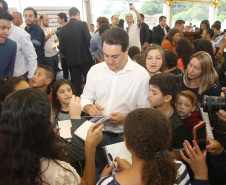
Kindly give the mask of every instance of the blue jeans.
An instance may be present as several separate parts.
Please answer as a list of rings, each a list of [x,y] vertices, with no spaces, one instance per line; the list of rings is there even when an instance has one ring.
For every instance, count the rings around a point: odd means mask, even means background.
[[[107,163],[102,147],[107,145],[116,143],[121,142],[124,140],[123,137],[124,136],[112,137],[108,135],[106,134],[108,133],[103,132],[102,135],[103,135],[103,139],[99,144],[96,149],[95,161],[96,169],[96,180],[98,183],[99,179],[99,178],[101,174]]]

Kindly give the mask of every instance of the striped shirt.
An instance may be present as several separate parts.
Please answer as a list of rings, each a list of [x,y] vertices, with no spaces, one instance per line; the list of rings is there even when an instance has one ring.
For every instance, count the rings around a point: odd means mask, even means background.
[[[176,160],[174,160],[176,164],[177,168],[177,173],[178,171],[177,175],[178,174],[175,182],[174,185],[188,185],[192,184],[190,182],[190,178],[187,170],[185,165],[180,161]],[[99,185],[120,185],[117,181],[115,177],[115,175],[111,176],[104,177],[96,184]]]

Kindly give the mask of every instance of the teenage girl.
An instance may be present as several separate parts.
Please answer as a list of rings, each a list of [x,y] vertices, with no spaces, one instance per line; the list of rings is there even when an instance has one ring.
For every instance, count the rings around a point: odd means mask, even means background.
[[[53,110],[52,117],[53,124],[56,126],[58,125],[58,121],[66,120],[70,119],[69,112],[69,105],[71,98],[74,93],[73,87],[72,83],[68,80],[64,79],[59,79],[53,84],[52,93],[52,101],[53,99],[52,106]]]

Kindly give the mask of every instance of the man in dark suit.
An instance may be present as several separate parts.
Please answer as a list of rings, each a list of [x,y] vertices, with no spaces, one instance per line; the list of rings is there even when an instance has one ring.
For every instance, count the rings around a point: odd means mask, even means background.
[[[75,90],[75,94],[76,96],[80,96],[82,92],[81,83],[82,73],[85,79],[86,79],[87,74],[93,63],[93,60],[89,50],[91,37],[89,31],[88,26],[86,22],[80,21],[80,11],[76,8],[74,7],[69,10],[70,21],[64,26],[62,28],[60,32],[60,38],[59,42],[60,46],[59,45],[60,50],[66,57],[67,65],[69,68],[71,75],[72,82],[74,86]]]
[[[159,25],[154,27],[153,28],[152,37],[154,45],[155,44],[161,45],[163,39],[165,35],[169,32],[170,28],[166,25],[166,17],[164,16],[160,16],[159,19]]]
[[[143,50],[150,45],[149,40],[150,37],[149,32],[149,27],[144,21],[144,15],[142,14],[140,14],[142,22],[141,24],[140,31],[140,38],[141,46],[142,50]]]

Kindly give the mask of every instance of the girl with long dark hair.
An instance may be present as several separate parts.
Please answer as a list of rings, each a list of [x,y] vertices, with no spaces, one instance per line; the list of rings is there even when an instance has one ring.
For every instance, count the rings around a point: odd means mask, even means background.
[[[86,164],[83,177],[82,178],[77,174],[76,170],[67,163],[63,161],[63,148],[56,142],[56,138],[51,125],[51,106],[49,98],[46,94],[36,89],[25,89],[14,93],[5,100],[2,111],[2,119],[0,125],[0,185],[36,185],[49,184],[53,185],[74,184],[86,184],[91,185],[95,184],[95,151],[98,144],[102,139],[102,132],[103,125],[94,130],[94,126],[89,129],[85,143],[86,157]],[[72,96],[72,105],[70,109],[70,114],[72,119],[80,119],[81,107],[78,97]]]

